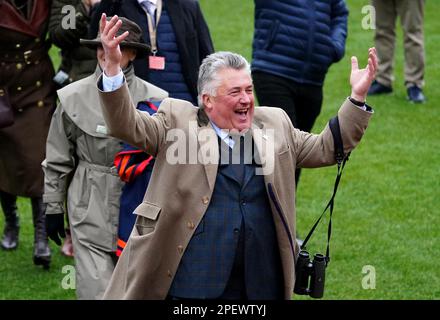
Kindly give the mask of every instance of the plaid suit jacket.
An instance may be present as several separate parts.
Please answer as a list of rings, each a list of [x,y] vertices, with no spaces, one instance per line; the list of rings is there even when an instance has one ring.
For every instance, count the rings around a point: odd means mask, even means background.
[[[222,295],[230,276],[234,261],[238,258],[240,264],[244,265],[240,281],[244,281],[247,298],[258,300],[276,299],[283,296],[282,271],[278,249],[275,228],[267,195],[265,190],[264,177],[256,174],[256,161],[245,165],[225,163],[219,165],[214,190],[210,204],[204,216],[195,231],[185,251],[174,278],[169,294],[174,297],[200,299],[215,299]],[[237,249],[240,233],[242,238],[243,256]],[[229,148],[223,141],[219,146]]]

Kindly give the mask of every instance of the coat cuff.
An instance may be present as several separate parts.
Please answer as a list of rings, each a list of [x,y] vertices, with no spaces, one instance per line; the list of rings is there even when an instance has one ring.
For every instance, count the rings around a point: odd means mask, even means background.
[[[359,120],[368,122],[371,116],[373,115],[374,111],[372,107],[366,104],[365,105],[364,107],[360,107],[351,102],[348,98],[347,98],[345,102],[343,104],[338,113],[339,114],[343,114],[352,120],[357,121]]]
[[[50,202],[52,203],[47,203],[46,211],[45,213],[46,215],[55,214],[62,214],[66,213],[63,211],[65,211],[63,202]]]
[[[64,202],[65,198],[65,194],[63,193],[46,193],[44,194],[43,195],[43,201],[44,203],[59,202]]]

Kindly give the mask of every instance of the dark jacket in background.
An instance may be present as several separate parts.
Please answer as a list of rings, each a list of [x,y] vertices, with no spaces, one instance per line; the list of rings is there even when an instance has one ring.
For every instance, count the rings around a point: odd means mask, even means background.
[[[97,64],[96,51],[80,45],[79,38],[87,38],[90,19],[89,14],[86,9],[81,0],[54,0],[52,4],[50,20],[49,21],[49,36],[54,44],[61,49],[62,60],[60,68],[69,75],[69,79],[65,85],[90,75],[94,72]],[[62,11],[67,4],[75,8],[75,28],[67,29],[62,27],[63,18],[67,18],[68,13]]]
[[[28,19],[24,19],[8,1],[0,0],[0,90],[9,92],[10,102],[13,108],[15,120],[13,124],[0,130],[0,190],[15,195],[27,197],[40,197],[43,193],[43,172],[41,168],[41,163],[45,157],[45,147],[52,114],[55,108],[55,90],[52,79],[54,74],[52,63],[48,54],[50,43],[45,42],[51,2],[47,0],[33,0]]]
[[[213,46],[208,27],[202,14],[198,1],[192,0],[163,0],[163,3],[167,10],[173,26],[180,55],[183,75],[186,83],[194,100],[197,98],[197,82],[199,66],[204,58],[214,51]],[[116,14],[119,16],[125,17],[137,23],[143,30],[143,38],[145,42],[149,43],[149,36],[148,29],[144,27],[148,23],[145,12],[136,0],[102,0],[93,14],[90,28],[92,37],[96,36],[101,15],[104,11],[108,16]],[[148,61],[145,59],[138,59],[134,61],[135,71],[136,75],[147,81],[151,81],[148,77]]]
[[[345,42],[347,35],[347,22],[348,12],[344,0],[317,0],[311,1],[299,0],[277,1],[255,0],[255,30],[253,42],[253,54],[252,71],[261,71],[287,78],[302,84],[322,85],[327,71],[331,64],[340,60],[344,54]]]

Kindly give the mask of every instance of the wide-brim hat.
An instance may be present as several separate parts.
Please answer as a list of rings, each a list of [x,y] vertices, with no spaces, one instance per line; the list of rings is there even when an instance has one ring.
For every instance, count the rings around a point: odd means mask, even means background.
[[[149,55],[150,50],[150,46],[143,41],[142,36],[142,31],[140,27],[134,22],[128,19],[123,17],[118,17],[122,22],[121,26],[115,35],[118,36],[127,31],[130,33],[120,44],[120,48],[128,48],[135,49],[137,52],[136,58],[144,57]],[[80,44],[93,49],[97,49],[98,47],[102,47],[99,31],[97,37],[94,39],[80,39]],[[107,17],[108,22],[112,17]]]

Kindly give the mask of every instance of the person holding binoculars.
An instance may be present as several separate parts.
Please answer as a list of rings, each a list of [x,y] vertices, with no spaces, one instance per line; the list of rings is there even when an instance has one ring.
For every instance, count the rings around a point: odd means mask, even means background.
[[[295,238],[295,168],[300,167],[314,168],[335,164],[333,137],[328,126],[319,134],[312,134],[295,129],[282,108],[254,107],[253,86],[249,64],[241,55],[230,52],[217,52],[206,57],[201,64],[198,79],[198,107],[179,99],[165,99],[154,116],[137,111],[130,100],[126,82],[121,71],[121,53],[119,45],[128,34],[115,36],[122,23],[116,16],[107,22],[104,14],[101,19],[101,38],[107,64],[98,82],[99,96],[109,134],[141,149],[154,156],[156,160],[150,183],[143,201],[135,210],[136,222],[104,296],[105,299],[209,299],[260,300],[291,299],[295,284],[295,264],[299,251]],[[368,125],[373,110],[364,102],[377,68],[376,50],[370,47],[367,67],[359,70],[356,56],[351,59],[351,96],[344,101],[338,113],[340,129],[346,152],[350,151],[358,144]],[[183,160],[188,159],[192,146],[197,146],[198,156],[195,162],[173,162],[169,157],[184,152]],[[225,151],[239,154],[238,161],[222,158]],[[170,135],[186,138],[169,141]],[[110,87],[102,86],[109,80],[113,82]],[[252,147],[242,146],[249,140]]]

